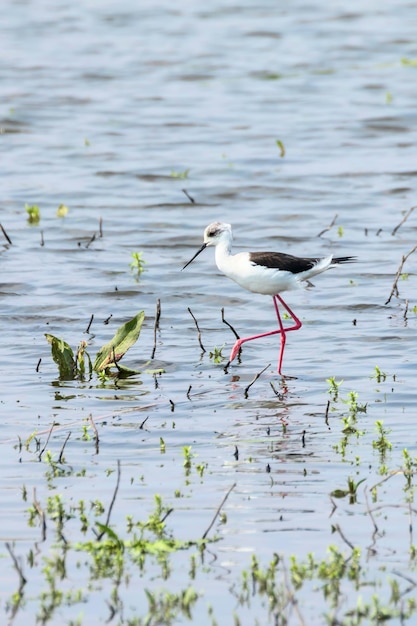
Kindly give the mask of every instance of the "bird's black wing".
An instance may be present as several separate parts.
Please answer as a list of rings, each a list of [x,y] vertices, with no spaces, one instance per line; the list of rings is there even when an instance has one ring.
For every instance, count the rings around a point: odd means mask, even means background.
[[[320,258],[302,258],[284,253],[272,252],[253,252],[249,254],[251,264],[278,269],[284,271],[288,271],[295,274],[311,269],[320,261]]]

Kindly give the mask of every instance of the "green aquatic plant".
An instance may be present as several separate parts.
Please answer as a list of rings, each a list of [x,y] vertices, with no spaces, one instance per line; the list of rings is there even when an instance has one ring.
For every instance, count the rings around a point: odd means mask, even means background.
[[[379,439],[373,440],[372,444],[373,448],[377,450],[380,454],[380,460],[382,465],[385,461],[386,455],[388,451],[392,449],[392,443],[388,440],[387,436],[392,430],[384,428],[383,421],[378,419],[375,424],[378,436]],[[386,473],[384,468],[384,472],[380,473]]]
[[[278,139],[276,140],[276,144],[280,151],[280,156],[282,159],[285,155],[286,151],[285,152],[285,147],[282,141]]]
[[[87,351],[87,343],[82,340],[75,356],[71,347],[62,339],[47,333],[44,335],[51,346],[52,357],[58,368],[60,378],[64,380],[84,379],[87,374],[91,377],[93,372],[99,375],[101,382],[104,384],[112,369],[116,368],[118,378],[128,377],[141,372],[123,366],[118,363],[125,354],[138,340],[145,315],[143,310],[127,322],[120,326],[113,338],[99,350],[93,363]],[[164,370],[146,370],[147,373],[160,373]]]
[[[224,359],[225,358],[222,354],[222,351],[224,347],[224,343],[223,346],[219,348],[215,346],[213,350],[209,354],[209,358],[214,360],[212,361],[217,364],[221,363]]]
[[[25,204],[25,209],[28,215],[28,222],[31,224],[38,224],[40,220],[41,217],[40,212],[38,205],[31,205]]]
[[[68,214],[69,210],[69,208],[64,204],[60,204],[57,210],[56,216],[61,218],[66,216]]]
[[[379,366],[375,366],[375,374],[370,378],[375,378],[378,383],[384,382],[386,380],[387,376],[387,374],[380,369]]]
[[[144,264],[145,266],[146,262],[143,258],[143,253],[141,252],[132,252],[131,256],[132,256],[133,260],[130,264],[131,271],[138,277],[145,271]]]
[[[179,172],[172,170],[170,174],[170,175],[172,178],[181,179],[187,179],[190,171],[190,169],[186,169],[185,171]]]
[[[355,504],[357,500],[357,492],[358,488],[366,479],[362,479],[355,481],[352,477],[348,477],[347,489],[336,489],[332,491],[330,495],[335,498],[342,498],[349,497],[349,504]]]
[[[328,393],[332,396],[332,401],[337,401],[338,399],[339,393],[339,389],[340,385],[344,382],[342,381],[344,380],[336,381],[335,377],[331,377],[326,380],[326,381],[329,385]]]

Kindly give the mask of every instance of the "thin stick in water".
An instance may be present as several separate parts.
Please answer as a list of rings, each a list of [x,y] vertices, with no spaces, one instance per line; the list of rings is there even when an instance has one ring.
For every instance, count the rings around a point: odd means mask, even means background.
[[[385,305],[389,304],[394,294],[397,298],[399,296],[398,281],[401,275],[403,267],[406,261],[417,249],[417,244],[405,255],[403,255],[395,277],[390,295],[385,303]]]
[[[201,332],[197,321],[190,308],[191,307],[188,307],[188,311],[193,319],[198,333],[198,339],[200,347],[203,353],[206,352],[206,351],[202,343],[201,336]]]
[[[60,452],[58,459],[58,463],[62,464],[63,462],[63,456],[64,450],[69,439],[71,435],[71,431],[69,431]]]
[[[215,521],[220,513],[221,510],[233,489],[237,486],[235,482],[229,489],[225,495],[222,501],[217,509],[213,518],[211,522],[206,530],[202,536],[203,541],[207,536],[215,522]]]
[[[225,320],[224,313],[224,308],[221,309],[222,318],[222,322],[229,327],[234,334],[236,338],[236,339],[240,339],[240,337],[236,330],[234,328],[229,322]]]
[[[154,359],[156,351],[157,330],[159,329],[159,324],[161,313],[161,308],[160,299],[157,300],[155,319],[154,328],[154,341],[153,348],[151,356],[151,359]]]
[[[186,189],[182,189],[182,191],[190,201],[190,202],[194,204],[195,202],[194,198],[189,195]]]
[[[404,217],[397,226],[393,229],[392,234],[393,235],[395,235],[397,231],[406,221],[412,213],[417,207],[417,206],[412,206],[414,207],[411,207]]]
[[[120,460],[117,460],[117,479],[116,484],[111,502],[109,508],[106,521],[104,525],[105,527],[109,526],[111,514],[117,495],[120,483],[121,475]],[[105,531],[104,530],[98,534],[96,533],[97,540],[100,541],[103,536]]]
[[[92,314],[89,321],[88,325],[85,331],[84,332],[85,334],[89,334],[91,326],[93,322],[94,318],[94,314]]]
[[[48,434],[45,444],[39,455],[38,460],[41,461],[42,456],[47,446],[53,430],[56,424],[57,423],[53,422]]]
[[[12,242],[10,238],[4,228],[2,224],[0,222],[0,228],[5,238],[10,245],[12,245]]]
[[[22,568],[19,562],[19,561],[15,555],[9,542],[5,542],[5,545],[13,562],[14,567],[18,574],[19,578],[19,592],[21,595],[23,588],[27,582],[27,580],[24,575],[23,572]]]
[[[330,230],[334,225],[338,217],[338,214],[336,214],[330,224],[320,232],[317,236],[320,237],[326,232]]]
[[[244,394],[244,396],[247,400],[248,396],[248,392],[250,388],[258,379],[271,365],[271,363],[268,364],[268,365],[264,367],[261,371],[256,374],[254,378],[245,389]]]
[[[92,415],[90,413],[89,420],[91,425],[93,429],[95,440],[95,444],[96,454],[100,453],[99,452],[99,436],[97,428],[93,419]]]

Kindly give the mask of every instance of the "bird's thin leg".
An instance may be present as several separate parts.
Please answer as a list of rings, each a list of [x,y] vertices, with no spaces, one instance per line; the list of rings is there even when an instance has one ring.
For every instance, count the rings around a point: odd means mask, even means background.
[[[286,333],[290,331],[297,330],[302,327],[302,323],[285,302],[279,294],[276,294],[273,298],[275,308],[280,329],[281,335],[281,344],[278,362],[278,374],[281,375],[281,371],[286,341]],[[293,320],[295,322],[294,326],[284,328],[281,318],[278,305],[278,301],[279,301]]]
[[[285,332],[287,332],[293,330],[297,330],[301,328],[302,324],[301,320],[300,320],[290,308],[279,294],[277,294],[273,297],[276,310],[278,305],[277,306],[276,298],[280,302],[294,322],[295,322],[295,325],[287,328],[285,328]]]
[[[237,355],[243,343],[277,334],[281,334],[281,346],[278,369],[278,373],[281,373],[281,368],[286,339],[285,335],[287,331],[299,329],[302,325],[300,320],[295,315],[292,311],[279,295],[277,294],[273,299],[279,325],[278,329],[264,333],[244,338],[238,339],[233,346],[230,357],[229,362],[233,361]],[[276,299],[281,303],[295,323],[295,325],[288,328],[284,328],[279,311]]]

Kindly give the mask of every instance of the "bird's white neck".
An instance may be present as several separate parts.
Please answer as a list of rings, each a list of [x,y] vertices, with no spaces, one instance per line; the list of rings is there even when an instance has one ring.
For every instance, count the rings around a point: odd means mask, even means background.
[[[220,241],[216,246],[215,251],[215,258],[216,264],[219,270],[227,274],[225,270],[227,266],[227,261],[232,256],[231,253],[232,242],[229,239],[224,241]]]

